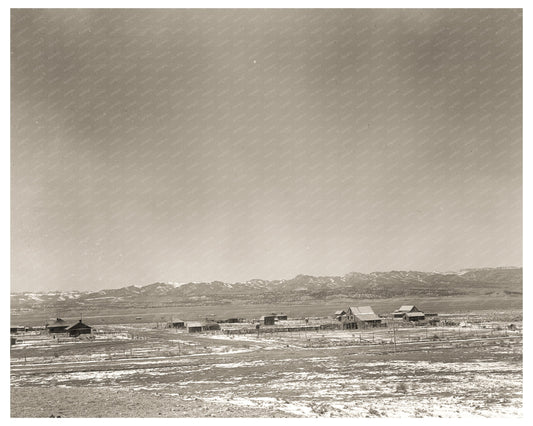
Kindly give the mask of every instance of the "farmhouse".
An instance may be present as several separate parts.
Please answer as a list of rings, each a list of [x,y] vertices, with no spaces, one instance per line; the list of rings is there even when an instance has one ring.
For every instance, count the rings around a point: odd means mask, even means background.
[[[361,307],[349,307],[345,315],[342,319],[343,324],[343,328],[348,329],[374,327],[381,325],[381,318],[373,311],[372,307],[368,306],[363,306]]]
[[[68,323],[64,320],[60,318],[57,318],[50,320],[50,322],[45,325],[45,328],[51,333],[65,333],[67,328],[68,328]]]
[[[66,328],[66,332],[72,337],[77,337],[81,335],[82,334],[91,334],[92,328],[89,326],[83,323],[81,319],[78,322]]]
[[[402,305],[400,308],[393,312],[393,318],[403,319],[405,314],[408,313],[420,312],[420,310],[413,305]]]
[[[425,319],[425,314],[419,310],[416,306],[412,305],[402,305],[400,308],[393,312],[393,319],[403,319],[407,321],[420,321]]]
[[[344,310],[337,310],[334,314],[334,318],[340,321],[342,318],[342,317],[346,315],[346,311]]]

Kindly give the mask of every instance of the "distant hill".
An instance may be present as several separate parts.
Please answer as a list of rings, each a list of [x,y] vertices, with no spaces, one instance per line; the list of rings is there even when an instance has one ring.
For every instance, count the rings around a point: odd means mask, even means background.
[[[26,292],[11,294],[11,311],[23,311],[37,309],[63,309],[98,306],[103,307],[132,307],[161,306],[245,303],[276,303],[289,301],[325,300],[343,297],[367,299],[397,297],[472,295],[522,295],[522,268],[498,268],[470,269],[447,273],[431,272],[404,271],[376,272],[365,274],[355,272],[340,276],[318,276],[300,275],[288,280],[269,280],[254,279],[246,282],[226,283],[220,281],[187,283],[155,283],[143,286],[130,286],[121,288],[88,292],[48,292],[44,293]]]

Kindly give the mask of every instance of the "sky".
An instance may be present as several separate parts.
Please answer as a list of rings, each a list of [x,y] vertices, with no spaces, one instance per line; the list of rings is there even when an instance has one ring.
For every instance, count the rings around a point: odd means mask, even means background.
[[[227,281],[291,278],[298,274],[325,275],[394,270],[451,271],[474,267],[522,266],[522,10],[356,10],[259,10],[11,9],[11,291],[89,290],[164,282]]]

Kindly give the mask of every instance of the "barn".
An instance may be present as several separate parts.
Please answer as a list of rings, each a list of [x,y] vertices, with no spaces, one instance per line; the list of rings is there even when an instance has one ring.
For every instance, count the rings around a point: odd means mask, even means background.
[[[67,328],[68,328],[68,323],[64,320],[60,318],[57,318],[50,320],[50,322],[45,325],[45,328],[51,333],[65,333]]]
[[[276,316],[276,320],[285,321],[289,318],[288,317],[286,314],[279,314],[277,315]]]
[[[77,337],[81,335],[82,334],[91,334],[92,328],[89,326],[83,323],[81,319],[78,322],[66,328],[66,332],[72,337]]]
[[[342,318],[343,328],[348,329],[354,329],[381,326],[381,318],[373,311],[372,307],[368,306],[363,306],[361,307],[349,307],[347,311],[345,316]]]

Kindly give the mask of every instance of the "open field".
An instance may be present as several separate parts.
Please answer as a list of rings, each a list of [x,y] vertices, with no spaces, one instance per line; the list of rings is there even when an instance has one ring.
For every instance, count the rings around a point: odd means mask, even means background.
[[[90,325],[133,323],[151,323],[167,321],[172,317],[190,320],[196,320],[205,319],[207,315],[215,319],[223,319],[231,317],[257,318],[274,310],[278,313],[283,312],[293,318],[320,316],[328,316],[339,309],[344,309],[348,306],[358,306],[371,305],[378,314],[389,314],[407,301],[404,298],[370,299],[357,299],[344,298],[324,301],[292,302],[276,304],[239,304],[241,303],[208,306],[186,305],[179,305],[171,307],[151,306],[140,308],[101,308],[96,306],[90,310],[86,309],[82,312],[78,310],[56,310],[43,308],[26,311],[12,311],[11,316],[12,324],[35,326],[42,326],[48,318],[58,316],[67,320],[78,320],[81,312]],[[427,312],[466,314],[470,312],[492,312],[500,316],[511,311],[522,312],[522,295],[488,296],[462,296],[409,298],[409,303],[421,307]]]
[[[518,417],[522,415],[522,340],[521,321],[509,330],[508,318],[518,318],[522,312],[509,311],[496,318],[493,313],[480,311],[464,317],[464,326],[415,327],[404,324],[397,329],[386,328],[257,334],[228,336],[221,332],[189,334],[179,330],[156,328],[157,324],[132,324],[102,325],[92,339],[61,338],[55,339],[34,332],[21,336],[11,350],[11,417],[46,417],[53,415],[64,417],[301,417],[469,417]]]

